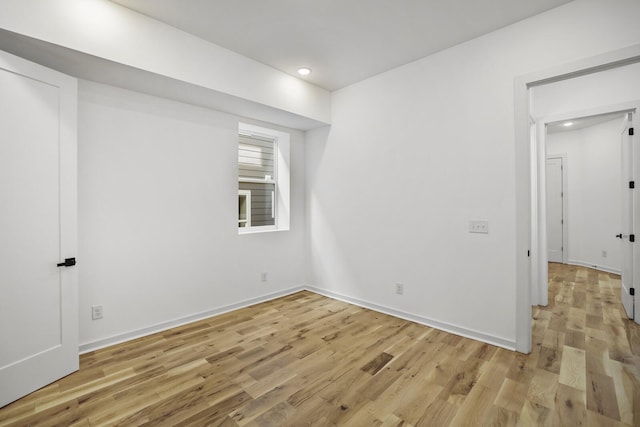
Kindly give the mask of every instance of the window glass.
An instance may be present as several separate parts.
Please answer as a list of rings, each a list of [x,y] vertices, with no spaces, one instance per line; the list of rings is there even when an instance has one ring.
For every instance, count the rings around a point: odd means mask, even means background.
[[[241,133],[239,137],[238,166],[239,185],[238,189],[239,209],[238,225],[242,228],[272,226],[276,226],[277,175],[277,139],[258,135]]]

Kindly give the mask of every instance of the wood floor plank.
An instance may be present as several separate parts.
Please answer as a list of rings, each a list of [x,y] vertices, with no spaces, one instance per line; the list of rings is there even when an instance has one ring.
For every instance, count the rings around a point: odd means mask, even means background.
[[[220,424],[226,419],[228,414],[232,412],[244,402],[252,398],[244,391],[240,391],[235,394],[215,403],[210,406],[180,422],[173,424],[177,427],[184,426],[199,425]],[[126,423],[123,425],[131,425]]]
[[[434,384],[422,384],[418,382],[409,382],[406,387],[402,390],[402,398],[395,401],[392,411],[407,424],[416,425],[419,421],[424,413],[426,407],[430,405],[438,396],[442,392],[442,387]],[[380,401],[385,402],[382,396],[374,402],[375,406]]]
[[[523,407],[522,411],[519,415],[519,420],[518,425],[523,427],[534,426],[553,426],[553,418],[555,414],[553,410],[547,407],[529,400],[526,400]],[[555,408],[555,405],[551,406]]]
[[[504,382],[494,402],[494,405],[516,414],[520,413],[528,392],[530,385],[516,382],[507,378]]]
[[[584,350],[585,348],[585,332],[581,331],[585,329],[583,327],[580,331],[569,329],[565,332],[565,346],[571,347]]]
[[[537,368],[543,369],[547,371],[552,373],[559,374],[560,370],[562,354],[560,350],[555,349],[542,346],[540,350],[540,354],[538,359]]]
[[[627,424],[617,421],[607,417],[595,412],[588,410],[587,413],[587,426],[608,427],[625,427]]]
[[[574,348],[566,345],[563,351],[559,380],[560,383],[577,389],[582,391],[586,391],[586,356],[584,350]]]
[[[394,414],[390,414],[383,422],[383,423],[379,425],[382,427],[402,427],[407,425],[404,421],[395,415]]]
[[[521,411],[516,412],[510,411],[504,408],[499,406],[493,405],[488,412],[484,420],[482,421],[482,425],[489,426],[501,426],[508,427],[517,426],[519,421],[519,414]]]
[[[296,410],[285,401],[281,401],[281,402],[273,406],[268,410],[258,416],[255,420],[254,424],[258,426],[265,427],[281,425],[287,425],[287,422],[291,416]]]
[[[497,392],[480,385],[473,388],[462,404],[451,422],[452,425],[476,425],[479,420],[485,420],[492,407],[493,402],[497,394]]]
[[[611,377],[595,372],[587,372],[587,409],[603,415],[614,420],[620,420],[620,416],[613,379]]]
[[[554,408],[554,403],[557,390],[559,375],[545,370],[537,370],[527,391],[526,400],[533,404],[547,408]]]
[[[560,383],[557,390],[554,407],[552,425],[563,426],[575,426],[586,425],[586,419],[587,415],[586,404],[585,391],[576,389],[567,385]]]
[[[610,375],[609,368],[609,360],[607,346],[606,342],[591,336],[591,334],[587,334],[585,343],[586,365],[587,372],[595,372],[606,375]]]
[[[472,391],[482,373],[485,363],[479,360],[458,364],[459,368],[452,376],[448,384],[447,383],[438,397],[449,402],[460,405],[465,401],[467,397]]]
[[[618,276],[582,267],[549,264],[549,307],[533,307],[532,354],[523,355],[304,291],[82,355],[79,371],[0,409],[0,426],[188,425],[249,426],[434,426],[481,425],[558,426],[563,425],[640,426],[640,327],[625,317],[620,301],[620,281]]]
[[[250,400],[235,410],[230,416],[238,425],[242,426],[248,423],[254,419],[271,410],[275,407],[284,403],[287,397],[294,393],[300,385],[296,380],[291,380],[273,388],[273,389],[257,398]]]
[[[609,364],[611,375],[614,383],[615,393],[621,421],[630,425],[636,425],[640,423],[640,381],[629,366],[612,360]]]
[[[456,405],[444,400],[436,398],[425,410],[420,419],[416,422],[415,427],[441,426],[449,426],[458,411],[459,407]]]
[[[372,375],[374,375],[382,369],[387,363],[394,357],[388,353],[382,352],[373,359],[363,366],[361,368],[362,371],[369,373]]]

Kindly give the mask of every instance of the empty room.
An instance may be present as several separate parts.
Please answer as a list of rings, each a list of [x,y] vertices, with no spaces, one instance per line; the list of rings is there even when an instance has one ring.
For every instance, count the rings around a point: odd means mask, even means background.
[[[403,0],[0,0],[0,426],[309,426],[571,426],[636,426],[640,424],[640,304],[634,293],[640,281],[640,196],[637,189],[640,173],[640,0]]]

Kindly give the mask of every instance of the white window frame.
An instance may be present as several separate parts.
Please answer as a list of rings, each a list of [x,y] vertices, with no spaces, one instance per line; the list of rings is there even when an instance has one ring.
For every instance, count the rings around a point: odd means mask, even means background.
[[[272,139],[276,142],[274,143],[275,163],[275,175],[272,180],[241,178],[238,175],[238,183],[243,182],[250,182],[271,183],[275,184],[275,190],[272,196],[275,200],[272,204],[272,214],[275,218],[275,224],[266,226],[250,226],[240,227],[237,225],[239,234],[249,234],[265,232],[289,230],[290,220],[290,134],[285,132],[240,122],[239,125],[239,134]],[[235,224],[239,224],[238,220]]]
[[[250,228],[251,226],[251,190],[243,190],[239,189],[238,192],[238,196],[244,196],[246,200],[245,204],[246,212],[246,219],[242,221],[239,217],[238,219],[238,223],[243,222],[245,223],[245,227],[238,227],[241,228]]]

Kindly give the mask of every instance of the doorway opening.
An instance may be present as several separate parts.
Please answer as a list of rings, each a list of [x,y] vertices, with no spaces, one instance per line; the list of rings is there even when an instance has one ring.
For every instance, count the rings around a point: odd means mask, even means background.
[[[636,96],[640,82],[637,78],[638,73],[628,72],[630,86],[612,78],[606,83],[617,84],[616,90],[608,91],[606,87],[592,82],[613,74],[626,73],[628,69],[640,66],[640,44],[520,77],[515,80],[516,194],[516,350],[528,354],[532,347],[532,304],[539,304],[535,300],[538,283],[547,275],[546,230],[541,231],[541,220],[546,213],[540,205],[544,204],[544,183],[539,181],[546,166],[546,153],[544,145],[538,144],[540,139],[531,136],[544,134],[544,122],[548,123],[577,117],[597,115],[614,111],[637,110],[640,103],[640,96]],[[554,106],[548,103],[542,107],[556,107],[555,120],[549,120],[551,113],[539,114],[533,95],[534,90],[545,89],[564,82],[569,95],[576,95],[581,105],[570,107],[569,96],[558,98]],[[578,91],[574,83],[580,79],[588,80],[592,83],[586,90]],[[636,251],[632,261],[636,267],[640,266],[640,251]],[[582,108],[580,116],[574,113]],[[566,114],[570,109],[574,114]],[[636,200],[636,211],[640,212],[637,205]],[[639,229],[636,219],[635,227]]]
[[[627,185],[633,174],[633,166],[638,153],[625,146],[628,142],[625,133],[639,107],[633,107],[633,102],[623,105],[597,107],[588,114],[577,112],[564,113],[543,118],[538,121],[537,139],[531,143],[537,146],[538,156],[532,168],[532,179],[536,181],[538,190],[533,202],[534,208],[538,213],[533,229],[532,240],[537,241],[538,249],[532,265],[536,272],[532,276],[531,305],[548,305],[548,262],[558,262],[592,268],[602,271],[622,275],[622,281],[628,289],[633,287],[633,245],[624,244],[634,228],[633,193],[629,193]],[[633,295],[627,291],[628,305],[633,305]],[[635,317],[632,310],[628,317]],[[618,239],[624,235],[623,242]]]
[[[541,260],[541,270],[548,269],[540,275],[538,286],[548,288],[549,278],[553,279],[549,273],[551,263],[588,267],[603,272],[622,276],[625,252],[633,250],[617,238],[621,230],[628,228],[631,217],[622,213],[629,201],[623,201],[627,179],[622,175],[625,169],[623,162],[628,162],[630,153],[623,152],[624,130],[633,111],[614,111],[606,113],[583,117],[575,117],[545,124],[544,147],[546,154],[545,176],[539,179],[545,180],[544,197],[539,197],[545,205],[544,226],[540,227],[546,232],[546,251],[541,251],[549,264]],[[624,284],[632,281],[632,271],[626,270]],[[539,289],[540,295],[548,295],[548,289]],[[633,305],[633,298],[626,297]],[[632,310],[627,313],[632,319]]]
[[[614,237],[620,231],[621,211],[621,165],[622,157],[620,139],[621,126],[626,120],[627,112],[612,112],[594,116],[580,117],[547,124],[545,137],[546,159],[546,211],[547,257],[549,262],[579,265],[620,275],[620,242]]]

